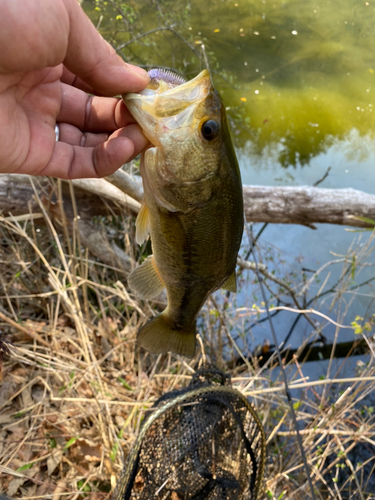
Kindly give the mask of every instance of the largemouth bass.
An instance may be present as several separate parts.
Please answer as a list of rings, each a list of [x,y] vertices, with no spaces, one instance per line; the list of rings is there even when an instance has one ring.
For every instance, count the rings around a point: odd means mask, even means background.
[[[142,154],[140,169],[144,190],[144,201],[136,222],[136,241],[140,245],[150,233],[153,254],[129,275],[128,284],[135,293],[145,299],[155,298],[165,287],[168,301],[166,309],[139,330],[137,340],[142,347],[154,353],[172,352],[191,357],[195,354],[196,332],[196,317],[210,293],[220,288],[236,291],[235,266],[244,226],[242,186],[239,168],[229,132],[225,108],[219,95],[213,87],[209,73],[205,70],[192,80],[184,83],[176,74],[153,69],[151,82],[145,90],[138,94],[125,94],[123,98],[128,108],[153,146]]]

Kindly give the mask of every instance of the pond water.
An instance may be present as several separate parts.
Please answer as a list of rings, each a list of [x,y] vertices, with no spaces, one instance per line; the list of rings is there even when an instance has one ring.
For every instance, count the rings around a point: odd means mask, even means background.
[[[343,0],[339,2],[326,0],[216,0],[198,1],[143,0],[123,2],[83,1],[83,6],[103,34],[127,60],[145,67],[165,67],[176,70],[190,78],[204,67],[200,46],[204,42],[215,84],[227,105],[244,184],[281,185],[312,185],[331,167],[330,173],[320,187],[341,188],[352,187],[371,193],[375,192],[375,55],[375,1]],[[272,247],[299,280],[303,267],[314,270],[337,255],[344,255],[356,235],[339,226],[319,225],[316,231],[300,226],[268,225],[260,240],[265,253]],[[350,305],[354,292],[348,292],[346,325],[356,316],[371,316],[375,311],[374,292],[371,284],[361,289]],[[248,284],[235,299],[238,306],[251,306],[255,301]],[[277,330],[282,341],[294,317],[286,313],[277,320]],[[311,332],[311,326],[307,325],[295,331],[291,340],[292,345],[297,345]],[[323,281],[328,275],[327,288],[337,280],[341,269],[335,266],[320,277]],[[252,332],[256,343],[271,336],[265,322],[262,327]],[[355,276],[352,285],[373,276],[372,267],[363,270],[360,277]],[[351,330],[342,330],[340,341],[353,337]],[[332,338],[334,327],[327,326],[325,334]],[[368,237],[367,233],[362,235],[362,249]],[[322,310],[329,312],[330,305],[327,301]],[[315,284],[311,292],[316,292],[322,284]]]

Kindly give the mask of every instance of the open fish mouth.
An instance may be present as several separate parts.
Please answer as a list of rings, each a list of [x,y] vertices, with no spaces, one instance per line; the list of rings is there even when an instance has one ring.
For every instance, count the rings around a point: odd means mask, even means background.
[[[202,101],[206,99],[209,93],[213,91],[211,80],[208,70],[204,70],[194,78],[186,82],[180,76],[166,70],[151,70],[151,80],[146,89],[139,93],[124,94],[123,98],[128,108],[143,130],[146,136],[153,145],[159,145],[161,136],[179,130],[179,135],[174,134],[175,139],[182,140],[190,133],[196,124],[194,119],[196,110]]]

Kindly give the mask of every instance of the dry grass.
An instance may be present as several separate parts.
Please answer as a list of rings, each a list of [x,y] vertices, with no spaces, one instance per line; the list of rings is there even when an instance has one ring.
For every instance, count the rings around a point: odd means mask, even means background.
[[[150,304],[139,300],[127,291],[125,274],[114,266],[104,265],[81,248],[78,233],[72,228],[70,237],[64,225],[54,225],[41,204],[45,224],[37,226],[33,218],[0,218],[0,278],[1,292],[0,315],[2,338],[12,341],[10,358],[2,362],[0,384],[0,491],[14,498],[91,499],[108,499],[125,457],[134,442],[145,411],[158,396],[188,382],[193,372],[204,362],[214,362],[231,373],[234,386],[250,397],[260,414],[268,437],[268,462],[264,498],[309,499],[306,479],[279,372],[272,359],[262,368],[244,358],[238,338],[234,336],[240,317],[260,315],[259,309],[236,308],[225,293],[208,300],[199,323],[199,353],[191,362],[172,355],[155,356],[139,351],[135,343],[136,330],[155,310]],[[326,379],[312,384],[303,374],[304,366],[297,355],[287,368],[304,445],[317,499],[375,499],[370,483],[375,463],[375,416],[367,401],[375,388],[374,351],[369,341],[369,362],[358,367],[358,376],[343,380],[344,365],[334,372],[333,359],[329,362]],[[134,227],[132,218],[118,220],[106,219],[105,226],[135,261],[138,251],[132,246]],[[331,297],[340,313],[329,317],[339,325],[346,322],[343,295],[336,292]],[[370,250],[368,245],[356,253],[358,269]],[[359,446],[368,451],[368,460],[360,463],[355,454]],[[347,259],[343,259],[343,279],[340,286],[345,286]],[[233,369],[233,360],[242,358],[244,363]],[[9,344],[3,344],[3,358]],[[319,318],[323,329],[326,319]],[[342,327],[336,325],[336,337]]]

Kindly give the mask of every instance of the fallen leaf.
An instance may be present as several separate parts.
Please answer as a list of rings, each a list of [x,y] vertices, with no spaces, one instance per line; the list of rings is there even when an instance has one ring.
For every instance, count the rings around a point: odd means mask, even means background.
[[[34,401],[31,394],[31,388],[32,387],[28,386],[22,391],[21,395],[22,399],[22,408],[27,408],[31,407],[34,403]]]
[[[28,477],[18,478],[19,477],[12,479],[9,484],[7,491],[7,494],[11,497],[12,497],[16,494],[18,490],[28,479]]]
[[[16,384],[12,381],[7,380],[0,383],[0,405],[1,407],[5,405],[8,400],[16,391]]]
[[[47,460],[47,468],[48,476],[51,476],[60,463],[63,455],[63,453],[61,449],[55,449],[52,453],[52,454]]]
[[[12,416],[14,412],[13,411],[9,411],[0,415],[0,425],[2,425],[10,423],[15,421],[14,417]]]
[[[71,446],[70,451],[71,457],[76,459],[78,463],[81,462],[85,463],[90,462],[97,462],[101,460],[102,456],[102,444],[97,444],[84,438],[77,439]]]

